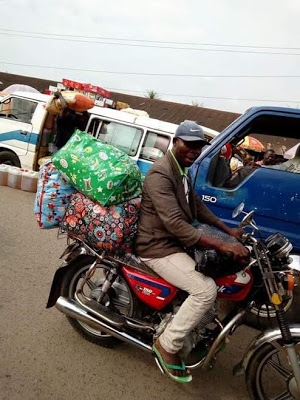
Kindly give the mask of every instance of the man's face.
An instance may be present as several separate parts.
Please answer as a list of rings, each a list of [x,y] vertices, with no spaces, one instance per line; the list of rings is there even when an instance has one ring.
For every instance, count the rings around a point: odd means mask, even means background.
[[[179,164],[183,167],[190,167],[196,160],[200,155],[202,151],[203,146],[204,146],[203,142],[199,141],[185,141],[179,138],[174,138],[173,147],[173,151],[176,158]]]
[[[275,153],[271,151],[267,151],[264,156],[264,164],[267,165],[273,165],[275,162]]]

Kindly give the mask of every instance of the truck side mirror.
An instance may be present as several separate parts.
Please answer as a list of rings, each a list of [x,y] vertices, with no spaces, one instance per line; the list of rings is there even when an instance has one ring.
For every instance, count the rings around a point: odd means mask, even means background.
[[[236,218],[239,214],[241,214],[244,209],[245,204],[243,202],[241,203],[233,210],[232,214],[232,218]]]

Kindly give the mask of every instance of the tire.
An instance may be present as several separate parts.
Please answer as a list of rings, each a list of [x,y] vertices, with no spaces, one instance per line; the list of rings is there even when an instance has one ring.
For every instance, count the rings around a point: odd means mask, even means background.
[[[265,305],[261,309],[260,315],[258,315],[259,309],[254,307],[252,310],[247,313],[245,320],[245,324],[256,329],[260,330],[264,330],[276,327],[278,325],[275,312],[273,308],[269,308],[269,316]],[[294,290],[291,299],[287,301],[284,306],[286,311],[286,315],[287,319],[290,324],[295,323],[300,323],[300,315],[299,311],[300,301],[300,288],[298,285]]]
[[[286,397],[281,397],[285,399],[293,399],[292,391],[295,390],[295,381],[293,377],[287,378],[284,373],[292,373],[288,362],[284,348],[277,344],[275,348],[272,344],[267,343],[257,350],[257,351],[251,359],[246,371],[246,383],[251,399],[256,400],[263,400],[276,399],[278,396],[286,391]],[[300,353],[300,337],[294,337],[294,342],[296,346],[298,357]],[[281,372],[278,371],[280,367]]]
[[[18,167],[20,168],[21,166],[20,161],[17,155],[11,151],[3,150],[4,151],[0,151],[0,164],[4,164]]]
[[[92,257],[82,257],[74,261],[73,266],[70,266],[63,280],[62,285],[61,295],[69,299],[74,299],[74,294],[79,282],[85,274],[95,259]],[[70,317],[66,317],[72,326],[82,337],[91,342],[103,347],[113,347],[120,342],[119,340],[106,333],[93,328],[82,322]],[[134,317],[135,304],[135,300],[132,295],[129,286],[123,277],[120,275],[112,286],[111,293],[115,294],[115,298],[117,299],[118,290],[117,286],[122,287],[121,291],[123,296],[128,296],[128,311],[121,313],[130,317]],[[102,287],[99,283],[105,279],[103,275],[99,280],[100,272],[105,270],[105,266],[102,264],[98,264],[95,275],[98,275],[97,288]],[[85,284],[84,288],[85,292],[88,288]],[[108,298],[106,298],[105,302],[107,305]]]

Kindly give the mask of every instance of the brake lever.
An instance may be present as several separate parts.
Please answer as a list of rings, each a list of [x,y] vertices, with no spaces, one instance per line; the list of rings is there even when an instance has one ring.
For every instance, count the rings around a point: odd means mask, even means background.
[[[248,241],[249,237],[252,237],[252,235],[253,234],[249,233],[246,232],[242,234],[241,237],[242,243],[244,244]]]

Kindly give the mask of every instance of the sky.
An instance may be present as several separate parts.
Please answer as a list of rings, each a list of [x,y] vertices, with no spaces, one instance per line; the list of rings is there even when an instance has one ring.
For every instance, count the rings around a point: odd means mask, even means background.
[[[194,0],[111,1],[93,0],[53,0],[49,1],[31,0],[0,0],[1,19],[0,32],[0,71],[59,81],[65,78],[100,86],[109,90],[142,96],[146,95],[148,90],[154,90],[162,100],[194,104],[209,108],[241,113],[253,106],[267,105],[300,108],[300,0],[265,0],[261,1],[219,0],[210,1]],[[0,90],[4,89],[0,83]]]

